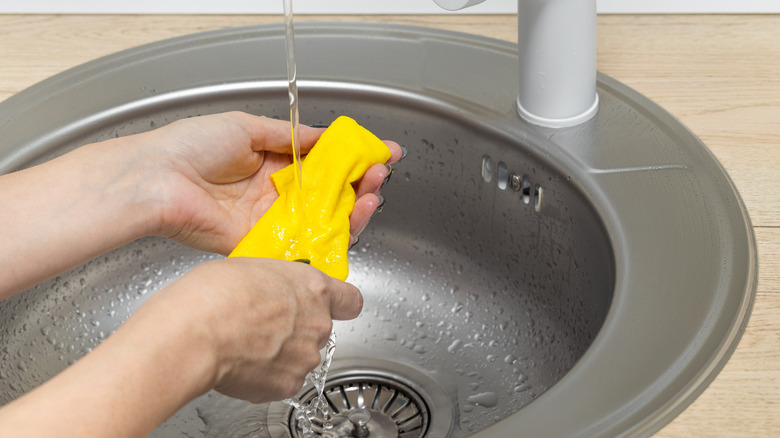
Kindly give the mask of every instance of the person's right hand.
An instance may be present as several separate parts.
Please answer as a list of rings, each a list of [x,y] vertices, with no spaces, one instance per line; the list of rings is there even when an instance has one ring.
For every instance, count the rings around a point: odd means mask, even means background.
[[[290,398],[302,388],[306,375],[320,363],[319,350],[325,345],[332,328],[332,319],[354,319],[362,309],[362,296],[355,286],[332,278],[306,264],[259,258],[232,258],[202,264],[153,295],[115,332],[88,354],[44,384],[0,409],[0,429],[5,437],[27,437],[32,436],[136,438],[149,435],[157,426],[195,398],[214,388],[229,396],[257,403]]]
[[[331,332],[333,319],[342,320],[357,318],[362,308],[362,296],[356,286],[331,278],[307,264],[258,258],[233,258],[201,264],[143,304],[162,319],[171,312],[188,312],[197,339],[206,339],[207,350],[213,353],[215,367],[212,388],[226,395],[258,403],[292,397],[302,388],[306,375],[320,363],[320,349],[324,347]],[[145,313],[143,306],[138,316]]]

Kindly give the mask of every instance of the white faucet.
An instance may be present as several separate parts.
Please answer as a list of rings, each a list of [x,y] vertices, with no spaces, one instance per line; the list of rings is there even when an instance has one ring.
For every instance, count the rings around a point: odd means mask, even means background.
[[[517,99],[517,110],[521,117],[534,124],[556,128],[574,126],[589,120],[598,110],[598,95],[596,89],[596,0],[518,0],[518,19],[519,91]],[[448,10],[458,10],[481,3],[486,0],[433,0],[437,5]]]

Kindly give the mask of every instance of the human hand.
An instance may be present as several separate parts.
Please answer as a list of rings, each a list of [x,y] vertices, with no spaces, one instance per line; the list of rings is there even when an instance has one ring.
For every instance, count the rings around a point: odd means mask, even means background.
[[[160,216],[159,233],[194,248],[226,254],[231,250],[265,212],[278,196],[269,175],[291,163],[291,139],[289,122],[233,112],[177,121],[165,127],[142,135],[147,136],[146,142],[157,149],[158,178],[162,209]],[[371,216],[382,203],[378,196],[382,183],[391,171],[386,165],[375,165],[368,170],[356,187],[356,201],[350,221],[351,235],[356,236],[366,226]],[[324,129],[301,126],[299,131],[301,151],[305,154],[315,143]],[[393,142],[386,142],[391,151],[390,163],[397,161],[402,155],[400,146]]]
[[[354,286],[335,279],[308,265],[261,258],[233,258],[201,264],[153,295],[116,331],[88,354],[44,384],[0,409],[0,428],[4,436],[91,436],[132,437],[148,436],[162,422],[195,398],[215,389],[229,396],[257,403],[290,398],[302,388],[307,374],[320,363],[320,348],[325,345],[332,328],[332,319],[351,319],[358,315],[362,306],[362,296]]]
[[[303,386],[306,375],[320,363],[320,349],[324,347],[332,329],[332,319],[344,320],[356,318],[362,308],[362,296],[355,286],[332,278],[305,264],[258,258],[232,258],[202,264],[154,296],[142,308],[138,315],[168,318],[174,312],[190,321],[189,325],[196,328],[187,331],[196,337],[187,341],[200,346],[206,345],[215,366],[215,377],[210,387],[229,396],[258,403],[292,397]],[[149,320],[148,327],[159,327],[160,321]]]

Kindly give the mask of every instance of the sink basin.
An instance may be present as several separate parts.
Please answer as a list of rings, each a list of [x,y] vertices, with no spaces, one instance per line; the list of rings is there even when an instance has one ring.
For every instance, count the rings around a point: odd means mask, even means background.
[[[337,347],[325,391],[341,418],[356,407],[368,407],[375,424],[385,421],[402,437],[647,436],[660,428],[692,402],[725,364],[745,327],[756,289],[756,248],[746,210],[730,179],[706,147],[676,120],[647,99],[607,76],[598,75],[599,113],[585,124],[565,129],[540,128],[519,120],[513,105],[517,89],[516,45],[475,36],[406,26],[299,23],[296,37],[302,122],[326,124],[342,114],[350,115],[377,135],[404,144],[410,152],[385,190],[387,204],[350,253],[350,278],[366,296],[363,314],[354,321],[336,323]],[[148,130],[186,116],[236,110],[284,118],[288,111],[282,25],[221,30],[168,40],[102,58],[44,81],[0,104],[0,173],[40,163],[85,143]],[[6,403],[47,380],[85,354],[121,324],[150,295],[197,264],[219,256],[197,252],[160,238],[144,238],[94,260],[0,304],[0,403]],[[189,404],[156,430],[153,436],[297,436],[288,405],[273,403],[258,406],[210,393]]]

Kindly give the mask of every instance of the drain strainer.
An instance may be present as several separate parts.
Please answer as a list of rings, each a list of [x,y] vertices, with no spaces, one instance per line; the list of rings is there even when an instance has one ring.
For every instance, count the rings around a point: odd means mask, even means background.
[[[443,388],[426,373],[408,365],[395,362],[364,358],[360,360],[340,360],[333,363],[323,390],[323,396],[330,410],[327,421],[322,412],[310,416],[312,431],[316,437],[334,438],[339,437],[402,438],[445,437],[450,435],[453,424],[453,403]],[[272,421],[268,424],[287,425],[284,433],[274,427],[270,427],[273,436],[305,437],[301,426],[291,406],[278,404],[269,411],[269,420],[276,418],[278,422]],[[301,405],[308,406],[318,394],[310,385],[305,387],[300,396]]]
[[[356,375],[340,377],[327,382],[322,393],[330,408],[330,427],[325,428],[325,419],[321,411],[312,420],[312,431],[321,436],[331,436],[335,437],[352,436],[378,438],[417,438],[424,437],[428,430],[430,415],[429,408],[422,396],[404,383],[394,379],[381,376]],[[292,435],[303,437],[301,426],[291,413],[289,420]],[[302,404],[307,405],[318,395],[312,388],[301,398]]]

